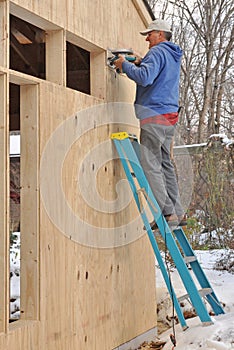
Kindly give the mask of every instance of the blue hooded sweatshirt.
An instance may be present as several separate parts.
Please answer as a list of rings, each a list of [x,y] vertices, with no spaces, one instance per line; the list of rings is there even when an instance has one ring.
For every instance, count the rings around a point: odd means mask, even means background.
[[[140,65],[137,66],[125,60],[122,65],[124,73],[132,80],[136,82],[137,86],[136,97],[134,105],[137,118],[142,119],[162,114],[177,112],[178,111],[179,95],[179,85],[181,58],[183,53],[179,46],[171,42],[165,41],[153,46],[142,60]]]

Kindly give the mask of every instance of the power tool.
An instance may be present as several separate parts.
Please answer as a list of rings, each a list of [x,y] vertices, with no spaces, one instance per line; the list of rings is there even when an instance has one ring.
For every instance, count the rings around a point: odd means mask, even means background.
[[[133,50],[131,49],[126,49],[122,48],[124,49],[110,49],[109,51],[111,52],[112,56],[108,57],[108,64],[111,68],[115,69],[115,67],[114,62],[119,58],[118,55],[120,54],[124,56],[126,60],[130,61],[128,62],[133,62],[137,59],[136,58],[133,54]],[[117,73],[120,73],[119,69],[116,69]]]

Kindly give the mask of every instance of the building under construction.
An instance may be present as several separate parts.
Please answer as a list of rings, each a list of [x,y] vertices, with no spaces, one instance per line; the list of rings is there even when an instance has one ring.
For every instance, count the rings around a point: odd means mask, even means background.
[[[85,0],[18,1],[0,0],[0,160],[0,280],[1,284],[0,305],[0,350],[11,350],[17,348],[21,350],[125,350],[136,348],[145,340],[153,340],[157,334],[155,263],[156,256],[180,323],[184,330],[188,327],[179,302],[189,298],[202,323],[206,325],[213,324],[203,299],[208,302],[216,315],[224,313],[223,309],[203,271],[180,225],[171,229],[163,215],[149,187],[137,155],[139,126],[134,114],[133,103],[136,85],[123,74],[118,74],[111,63],[110,56],[117,49],[123,52],[133,48],[143,56],[147,46],[138,33],[152,20],[153,15],[145,0],[126,0],[121,8],[118,1],[94,0],[90,5]],[[151,228],[146,207],[151,213],[162,239],[176,266],[187,292],[185,296],[177,298],[170,279],[170,274],[161,256],[156,237]],[[10,253],[13,233],[20,230],[20,305],[14,318],[10,305],[13,301],[10,264]],[[12,140],[16,135],[20,141],[20,149],[12,153]],[[190,275],[189,266],[200,284],[200,291]]]

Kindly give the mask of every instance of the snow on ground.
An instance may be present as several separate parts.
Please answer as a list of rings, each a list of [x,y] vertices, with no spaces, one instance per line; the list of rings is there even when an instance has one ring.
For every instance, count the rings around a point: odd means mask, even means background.
[[[220,140],[222,144],[227,148],[225,149],[229,149],[230,146],[234,144],[234,140],[233,139],[229,139],[226,135],[227,134],[212,134],[211,136],[210,134],[209,141],[213,139],[216,140]]]
[[[10,318],[13,319],[18,319],[20,315],[20,233],[18,232],[13,232],[11,238],[12,242],[10,250],[10,314]]]
[[[198,259],[214,291],[218,298],[224,305],[225,315],[212,316],[213,325],[207,326],[202,325],[199,318],[197,317],[186,320],[188,324],[189,328],[185,331],[182,330],[180,324],[175,325],[176,343],[177,343],[175,350],[223,350],[234,349],[234,275],[226,271],[218,271],[213,269],[215,262],[220,259],[225,252],[224,250],[214,250],[210,251],[195,251]],[[172,283],[177,295],[183,295],[185,292],[176,269],[171,273]],[[157,287],[159,291],[158,298],[165,298],[165,293],[168,293],[165,289],[165,284],[160,272],[157,268]],[[172,328],[160,335],[160,340],[168,341],[163,348],[165,350],[171,350],[173,346],[170,340],[170,335],[172,332]]]

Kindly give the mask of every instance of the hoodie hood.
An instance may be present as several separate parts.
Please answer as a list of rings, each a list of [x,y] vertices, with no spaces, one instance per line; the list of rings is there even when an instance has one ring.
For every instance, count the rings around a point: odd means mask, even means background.
[[[162,52],[166,51],[165,50],[172,55],[175,60],[176,61],[180,61],[181,58],[183,54],[183,52],[182,50],[178,45],[168,41],[164,41],[166,42],[162,42],[152,48],[152,49],[156,48],[163,51]]]

